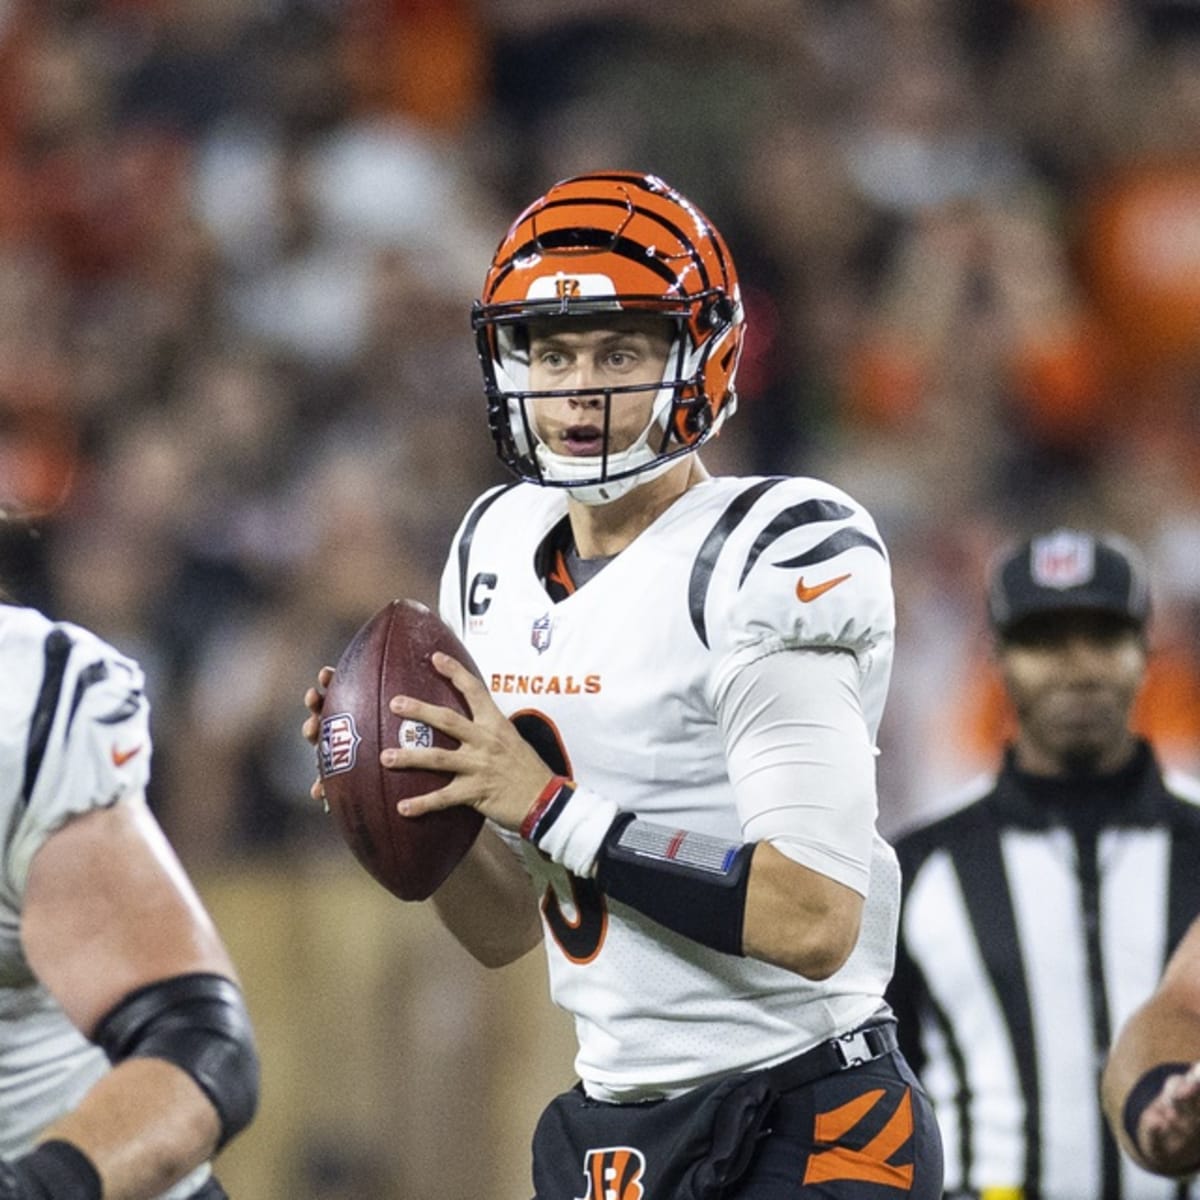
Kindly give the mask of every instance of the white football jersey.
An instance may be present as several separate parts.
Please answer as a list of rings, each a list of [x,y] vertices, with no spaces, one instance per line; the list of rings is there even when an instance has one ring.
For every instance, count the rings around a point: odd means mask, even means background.
[[[0,658],[6,683],[0,691],[0,1047],[0,1155],[11,1156],[29,1150],[40,1130],[77,1105],[94,1082],[109,1069],[105,1054],[78,1031],[28,967],[20,940],[21,911],[30,865],[38,849],[72,816],[118,803],[143,803],[152,750],[141,668],[88,631],[68,623],[53,623],[35,610],[0,604]],[[170,1198],[190,1196],[210,1173],[206,1164],[165,1194]]]
[[[861,706],[872,742],[881,717],[891,666],[894,610],[887,553],[870,516],[840,490],[811,479],[714,478],[690,489],[596,576],[559,603],[552,602],[534,565],[539,546],[567,511],[563,491],[522,484],[494,489],[473,506],[454,539],[442,583],[440,611],[468,648],[497,702],[555,769],[647,820],[740,843],[744,838],[717,717],[718,698],[740,667],[771,652],[809,648],[840,649],[856,656]],[[679,1092],[726,1073],[777,1063],[860,1023],[879,1009],[893,965],[899,882],[894,854],[876,832],[866,831],[861,878],[869,879],[859,943],[841,971],[819,983],[763,962],[710,950],[603,896],[593,882],[575,877],[511,835],[540,896],[553,999],[574,1015],[580,1050],[575,1067],[593,1096],[624,1100]],[[846,868],[814,826],[803,862],[845,880]]]

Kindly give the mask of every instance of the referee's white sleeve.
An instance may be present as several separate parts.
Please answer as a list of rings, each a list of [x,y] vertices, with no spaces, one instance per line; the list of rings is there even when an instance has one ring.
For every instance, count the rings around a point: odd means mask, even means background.
[[[727,682],[718,700],[717,713],[744,838],[748,841],[767,841],[795,861],[866,895],[876,817],[875,752],[863,713],[859,691],[859,668],[854,654],[844,650],[808,648],[771,653],[744,666]]]

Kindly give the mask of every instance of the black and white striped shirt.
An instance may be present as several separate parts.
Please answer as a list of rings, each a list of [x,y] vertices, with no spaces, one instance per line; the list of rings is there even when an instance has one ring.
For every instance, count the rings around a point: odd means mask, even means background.
[[[936,1104],[945,1143],[947,1193],[963,1190],[1045,1200],[1162,1200],[1200,1196],[1200,1184],[1187,1185],[1148,1175],[1119,1153],[1101,1117],[1098,1078],[1113,1033],[1154,988],[1167,957],[1200,907],[1200,784],[1174,776],[1165,779],[1145,742],[1128,768],[1109,778],[1086,782],[1039,779],[1016,770],[1010,753],[998,777],[989,780],[964,807],[897,840],[903,875],[903,900],[896,972],[887,996],[899,1015],[902,1047]]]

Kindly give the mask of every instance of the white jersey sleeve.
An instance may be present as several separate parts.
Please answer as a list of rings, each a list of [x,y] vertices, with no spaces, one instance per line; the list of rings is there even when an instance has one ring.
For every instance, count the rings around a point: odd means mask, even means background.
[[[889,561],[882,538],[869,514],[838,488],[811,480],[781,481],[773,491],[762,521],[743,520],[737,554],[725,553],[712,576],[705,610],[724,615],[710,622],[712,647],[719,659],[710,678],[716,703],[734,674],[750,661],[779,651],[806,648],[847,650],[856,657],[862,682],[872,685],[864,697],[864,711],[874,737],[887,687],[894,634],[894,604]]]
[[[877,812],[874,754],[859,698],[859,678],[854,656],[843,650],[784,651],[753,660],[738,672],[724,692],[718,714],[744,841],[768,841],[788,857],[865,895],[868,889]]]
[[[894,605],[887,551],[872,518],[843,491],[815,480],[764,482],[765,503],[740,521],[738,541],[714,563],[705,612],[724,615],[712,621],[713,665],[709,680],[745,840],[770,840],[783,853],[865,895],[870,878],[877,812],[874,741],[887,689],[894,629]]]
[[[136,663],[88,631],[67,623],[53,624],[30,610],[11,610],[0,617],[6,667],[14,679],[2,704],[6,711],[4,756],[10,772],[3,797],[7,816],[1,884],[6,901],[19,910],[32,860],[45,841],[71,817],[130,798],[141,799],[148,781],[151,750],[149,707],[143,689],[143,674]]]

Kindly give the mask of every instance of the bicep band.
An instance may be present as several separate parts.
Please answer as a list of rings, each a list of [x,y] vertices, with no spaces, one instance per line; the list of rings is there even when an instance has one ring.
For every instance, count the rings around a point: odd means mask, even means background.
[[[93,1037],[113,1064],[135,1057],[161,1058],[184,1070],[201,1088],[217,1112],[221,1126],[220,1148],[249,1124],[258,1105],[259,1064],[250,1021],[241,992],[231,980],[219,975],[195,972],[152,983],[129,994],[102,1019]]]

